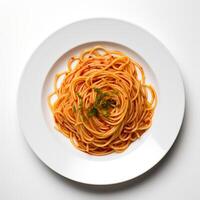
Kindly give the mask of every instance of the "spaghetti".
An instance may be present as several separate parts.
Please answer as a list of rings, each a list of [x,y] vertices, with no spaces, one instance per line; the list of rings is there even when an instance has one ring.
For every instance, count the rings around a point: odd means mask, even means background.
[[[141,137],[144,132],[149,129],[152,123],[152,119],[157,101],[156,93],[153,87],[145,83],[145,75],[143,69],[138,63],[121,52],[118,51],[108,50],[100,45],[82,52],[79,57],[71,57],[68,61],[66,71],[56,75],[54,83],[54,91],[48,97],[48,103],[53,114],[55,123],[57,130],[69,138],[73,145],[80,150],[89,154],[99,156],[109,154],[113,152],[123,152],[134,141]],[[63,79],[60,85],[58,83],[61,78]],[[53,102],[53,96],[57,98]]]

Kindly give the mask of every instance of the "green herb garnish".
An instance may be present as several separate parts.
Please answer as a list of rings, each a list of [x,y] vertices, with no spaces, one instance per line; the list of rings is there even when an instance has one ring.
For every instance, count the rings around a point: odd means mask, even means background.
[[[86,119],[85,115],[83,113],[83,98],[77,91],[76,95],[78,96],[79,100],[78,111],[79,109],[80,115],[80,119],[83,121],[87,120]],[[76,113],[76,108],[74,105],[73,110],[75,110]]]
[[[106,109],[102,110],[102,113],[104,117],[108,117],[109,115],[109,114],[108,110],[104,110]]]
[[[78,109],[81,111],[82,111],[83,103],[83,99],[81,95],[77,92],[76,94],[78,97],[80,102],[79,103]]]
[[[72,108],[73,112],[76,112],[76,108],[74,104]]]
[[[95,102],[95,106],[99,106],[100,105],[102,100],[107,96],[109,96],[108,93],[101,93],[97,94]]]
[[[82,97],[77,91],[76,95],[77,95],[79,99],[82,99]]]
[[[101,107],[104,109],[114,108],[116,105],[116,101],[112,99],[106,99],[108,100],[104,100],[101,104]]]
[[[94,91],[97,93],[101,93],[101,90],[98,88],[94,88]]]
[[[94,117],[92,116],[98,117],[99,116],[99,112],[97,108],[95,107],[91,107],[88,111],[87,115],[88,113],[88,117]]]
[[[108,98],[109,96],[109,94],[105,92],[106,93],[102,92],[99,88],[94,88],[94,90],[97,94],[96,93],[96,98],[94,104],[90,107],[88,109],[88,117],[94,117],[92,116],[98,117],[100,113],[101,114],[105,117],[107,117],[109,116],[109,112],[108,112],[110,108],[114,108],[116,105],[116,101],[110,98]]]

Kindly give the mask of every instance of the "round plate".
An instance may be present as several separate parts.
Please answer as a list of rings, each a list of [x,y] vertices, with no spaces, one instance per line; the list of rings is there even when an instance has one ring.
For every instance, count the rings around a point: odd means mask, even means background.
[[[63,28],[52,35],[48,39],[42,43],[32,56],[27,64],[22,76],[18,93],[18,116],[21,127],[27,141],[32,149],[36,154],[48,167],[67,178],[80,182],[90,184],[102,185],[118,183],[132,179],[146,172],[160,161],[168,151],[174,142],[178,134],[183,119],[185,103],[184,88],[177,64],[166,48],[156,39],[152,35],[140,28],[132,24],[122,21],[111,19],[90,19],[74,23]],[[57,72],[62,71],[66,66],[66,59],[86,48],[96,45],[97,44],[103,45],[109,48],[122,51],[142,64],[147,78],[147,82],[152,83],[155,88],[158,95],[158,104],[154,115],[152,127],[139,139],[135,142],[124,152],[119,154],[115,153],[110,155],[100,157],[88,155],[78,150],[72,146],[68,139],[54,129],[54,125],[53,118],[49,110],[47,103],[47,96],[52,89],[53,85],[53,78]]]

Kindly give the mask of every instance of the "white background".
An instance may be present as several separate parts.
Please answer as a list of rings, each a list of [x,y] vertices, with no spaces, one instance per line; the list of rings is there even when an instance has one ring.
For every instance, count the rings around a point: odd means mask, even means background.
[[[35,1],[22,0],[14,1],[7,1],[0,1],[0,199],[3,200],[17,199],[21,200],[30,199],[62,199],[83,200],[116,199],[159,200],[180,199],[184,200],[191,199],[195,200],[200,198],[200,191],[199,187],[200,183],[200,1],[196,0],[170,0],[166,1],[154,0],[103,0],[99,1],[91,0]],[[18,127],[16,112],[16,100],[17,88],[20,76],[25,64],[32,53],[43,40],[52,33],[58,29],[74,21],[93,17],[112,17],[127,20],[144,28],[150,32],[160,40],[170,51],[177,61],[181,69],[185,85],[186,93],[186,110],[184,122],[177,141],[169,153],[161,163],[152,170],[143,176],[133,181],[114,186],[100,187],[89,186],[76,183],[68,180],[56,174],[42,164],[32,152],[28,146]]]

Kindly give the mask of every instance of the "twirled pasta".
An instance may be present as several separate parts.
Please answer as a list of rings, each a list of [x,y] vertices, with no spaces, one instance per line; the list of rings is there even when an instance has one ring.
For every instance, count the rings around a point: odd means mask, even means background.
[[[53,114],[56,127],[61,133],[70,138],[71,143],[80,150],[89,154],[96,155],[105,155],[114,152],[123,152],[134,141],[138,138],[151,126],[153,114],[156,106],[157,100],[156,92],[152,86],[145,83],[145,75],[143,69],[138,63],[121,52],[118,51],[108,50],[100,45],[82,52],[79,57],[71,57],[68,61],[66,71],[56,75],[54,83],[54,91],[48,97],[48,103]],[[60,77],[64,77],[60,86],[57,83]],[[53,103],[52,100],[53,96],[57,97]]]

